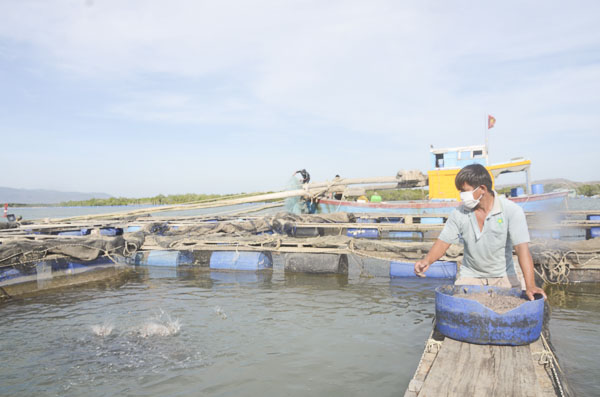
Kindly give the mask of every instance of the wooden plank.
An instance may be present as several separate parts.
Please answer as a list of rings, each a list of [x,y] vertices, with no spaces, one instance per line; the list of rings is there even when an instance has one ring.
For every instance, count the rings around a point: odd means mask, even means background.
[[[437,331],[433,331],[426,343],[425,349],[415,373],[408,386],[403,397],[417,397],[432,366],[442,345],[445,338],[442,334]],[[429,346],[430,341],[436,341],[431,346]]]
[[[371,218],[375,219],[380,218],[433,218],[448,218],[451,213],[427,213],[423,214],[407,213],[392,212],[386,213],[381,213],[377,212],[375,213],[371,212],[363,213],[356,212],[352,212],[353,215],[358,218]]]
[[[180,250],[184,251],[188,250],[195,251],[233,251],[244,252],[248,251],[257,252],[270,251],[268,252],[291,253],[311,253],[334,254],[348,254],[352,253],[350,250],[341,248],[318,248],[303,246],[305,247],[291,246],[281,246],[278,248],[274,247],[248,246],[220,245],[201,243],[187,246],[178,246],[167,249],[158,245],[144,244],[139,251],[149,251],[156,250],[160,251],[175,250],[175,251]]]
[[[529,346],[508,346],[478,345],[461,342],[446,338],[418,395],[422,397],[455,396],[512,396],[541,397]]]
[[[443,224],[415,224],[393,223],[295,223],[295,227],[311,227],[326,228],[343,229],[347,228],[364,229],[392,230],[403,231],[419,231],[442,230],[444,226]]]

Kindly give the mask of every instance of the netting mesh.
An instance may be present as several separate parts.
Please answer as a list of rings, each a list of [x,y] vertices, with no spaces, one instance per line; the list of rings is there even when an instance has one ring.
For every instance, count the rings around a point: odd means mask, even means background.
[[[290,213],[295,214],[308,213],[305,200],[298,196],[294,197],[286,198],[284,203],[285,210]],[[300,181],[296,177],[292,176],[287,182],[285,190],[297,190],[302,188]]]
[[[175,226],[168,222],[148,222],[148,218],[136,220],[144,224],[140,232],[115,236],[85,236],[68,238],[56,236],[17,236],[4,239],[0,247],[0,268],[19,265],[30,265],[52,256],[71,258],[82,261],[91,261],[103,255],[108,256],[115,255],[130,256],[140,249],[170,249],[208,251],[234,248],[238,250],[255,250],[295,252],[321,252],[350,253],[362,256],[384,259],[405,259],[411,261],[421,259],[431,248],[432,242],[415,242],[386,239],[361,239],[345,235],[347,225],[331,228],[320,226],[327,224],[351,224],[357,222],[354,214],[344,213],[301,215],[282,212],[271,216],[242,218],[196,219]],[[572,268],[600,269],[600,238],[582,241],[537,240],[529,244],[538,275],[548,283],[563,283],[568,281],[570,272]],[[463,253],[463,247],[453,244],[442,259],[460,261]]]
[[[0,247],[0,267],[34,264],[51,256],[67,257],[82,261],[92,261],[103,255],[114,255],[129,256],[136,252],[142,246],[144,239],[143,233],[135,233],[124,236],[108,237],[104,236],[92,237],[83,237],[75,239],[69,238],[57,238],[49,240],[26,240],[4,241]]]

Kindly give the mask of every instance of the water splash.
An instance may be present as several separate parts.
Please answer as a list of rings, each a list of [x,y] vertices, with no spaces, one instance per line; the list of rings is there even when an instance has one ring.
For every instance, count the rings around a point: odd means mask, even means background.
[[[160,310],[160,314],[155,317],[154,321],[147,322],[137,329],[137,334],[143,338],[154,336],[170,336],[175,335],[181,330],[181,325],[178,319],[173,320],[169,315],[162,310]]]
[[[214,311],[217,315],[223,319],[227,319],[228,316],[227,315],[222,309],[220,306],[216,306],[214,309]]]
[[[113,324],[107,323],[103,323],[105,324],[97,325],[93,325],[92,324],[91,329],[94,334],[98,336],[103,337],[109,336],[112,332],[114,328]]]
[[[144,324],[138,331],[139,335],[144,338],[152,336],[169,336],[177,334],[180,330],[181,326],[178,320],[177,320],[164,324],[156,323],[152,322]]]

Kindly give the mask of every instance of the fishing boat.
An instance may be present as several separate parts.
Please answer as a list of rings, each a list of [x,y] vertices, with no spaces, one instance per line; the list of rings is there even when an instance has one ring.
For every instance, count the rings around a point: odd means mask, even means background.
[[[509,199],[521,206],[526,212],[540,212],[561,207],[569,191],[557,191],[544,193],[542,184],[531,185],[530,172],[531,160],[523,158],[515,158],[505,162],[496,164],[489,164],[487,150],[485,145],[476,145],[444,149],[430,149],[431,167],[426,176],[423,175],[421,186],[425,186],[427,179],[429,187],[429,198],[425,200],[385,202],[352,201],[343,199],[321,198],[318,202],[317,211],[323,213],[344,212],[361,213],[410,214],[414,215],[447,214],[460,204],[459,193],[454,184],[455,178],[459,171],[465,166],[472,164],[481,164],[491,173],[493,185],[500,175],[508,173],[521,172],[525,173],[526,183],[526,193],[523,188],[513,188]],[[404,185],[398,187],[408,187]]]

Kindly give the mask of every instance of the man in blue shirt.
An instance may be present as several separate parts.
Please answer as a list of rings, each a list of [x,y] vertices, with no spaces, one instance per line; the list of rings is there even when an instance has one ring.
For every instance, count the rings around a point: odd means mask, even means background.
[[[455,178],[455,184],[460,193],[462,204],[451,213],[440,235],[425,258],[415,263],[415,274],[422,277],[431,264],[443,256],[451,244],[464,243],[463,261],[455,285],[487,285],[511,288],[523,288],[516,272],[512,254],[514,248],[523,274],[526,295],[530,300],[534,300],[534,294],[541,294],[546,297],[544,291],[535,285],[533,263],[528,244],[530,240],[525,215],[521,207],[493,191],[491,177],[486,168],[478,164],[473,164],[462,168]]]

